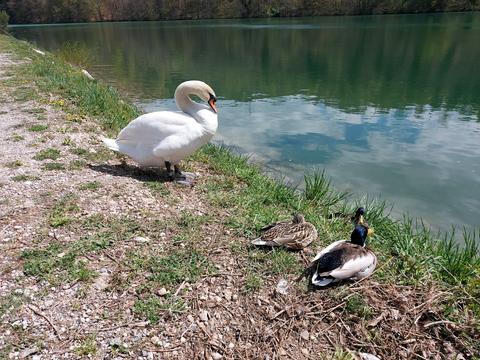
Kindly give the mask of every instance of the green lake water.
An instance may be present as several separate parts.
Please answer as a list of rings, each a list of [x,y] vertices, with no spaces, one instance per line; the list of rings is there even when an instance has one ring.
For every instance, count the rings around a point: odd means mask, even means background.
[[[449,229],[452,224],[470,229],[480,226],[480,13],[457,13],[452,14],[403,15],[290,19],[222,20],[211,21],[111,23],[12,27],[15,36],[36,43],[39,47],[54,51],[68,42],[76,41],[90,48],[96,59],[89,70],[94,76],[117,86],[146,111],[174,109],[173,92],[180,82],[190,79],[203,80],[212,86],[219,97],[219,129],[215,139],[243,153],[252,154],[270,169],[300,184],[305,169],[325,168],[336,187],[362,195],[378,196],[394,205],[394,214],[406,213],[422,219],[434,228]]]

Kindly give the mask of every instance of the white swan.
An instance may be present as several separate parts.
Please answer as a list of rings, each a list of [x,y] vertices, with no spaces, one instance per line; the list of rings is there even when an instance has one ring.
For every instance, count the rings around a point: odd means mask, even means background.
[[[178,163],[183,159],[211,140],[218,127],[216,101],[216,95],[212,88],[202,81],[191,80],[181,83],[177,88],[174,95],[177,106],[181,111],[163,111],[148,113],[140,116],[129,123],[125,128],[121,130],[116,139],[101,138],[105,145],[112,150],[127,155],[142,166],[149,167],[166,167],[170,180],[182,176]],[[208,103],[209,107],[205,105],[194,102],[188,95],[195,95]],[[174,175],[170,165],[174,165]]]

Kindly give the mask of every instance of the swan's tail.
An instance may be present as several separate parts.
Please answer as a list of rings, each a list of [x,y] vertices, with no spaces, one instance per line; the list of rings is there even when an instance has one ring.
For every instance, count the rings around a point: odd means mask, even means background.
[[[110,149],[114,151],[119,151],[119,147],[115,139],[111,139],[103,137],[100,138],[106,146]]]

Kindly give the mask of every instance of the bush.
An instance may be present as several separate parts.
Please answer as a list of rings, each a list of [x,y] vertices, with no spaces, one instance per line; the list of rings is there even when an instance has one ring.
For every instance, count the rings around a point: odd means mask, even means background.
[[[9,15],[4,11],[0,11],[0,31],[4,31],[5,32],[7,31],[7,27],[9,20]]]

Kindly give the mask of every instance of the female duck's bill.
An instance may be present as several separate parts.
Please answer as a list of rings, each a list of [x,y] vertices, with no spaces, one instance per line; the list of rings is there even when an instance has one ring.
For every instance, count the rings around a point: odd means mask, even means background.
[[[369,233],[369,227],[361,223],[355,226],[352,232],[350,241],[342,240],[336,242],[330,245],[319,253],[314,259],[310,268],[313,274],[311,280],[312,284],[316,286],[322,287],[345,280],[358,280],[370,276],[373,272],[377,263],[377,259],[374,253],[365,247],[366,240]]]

